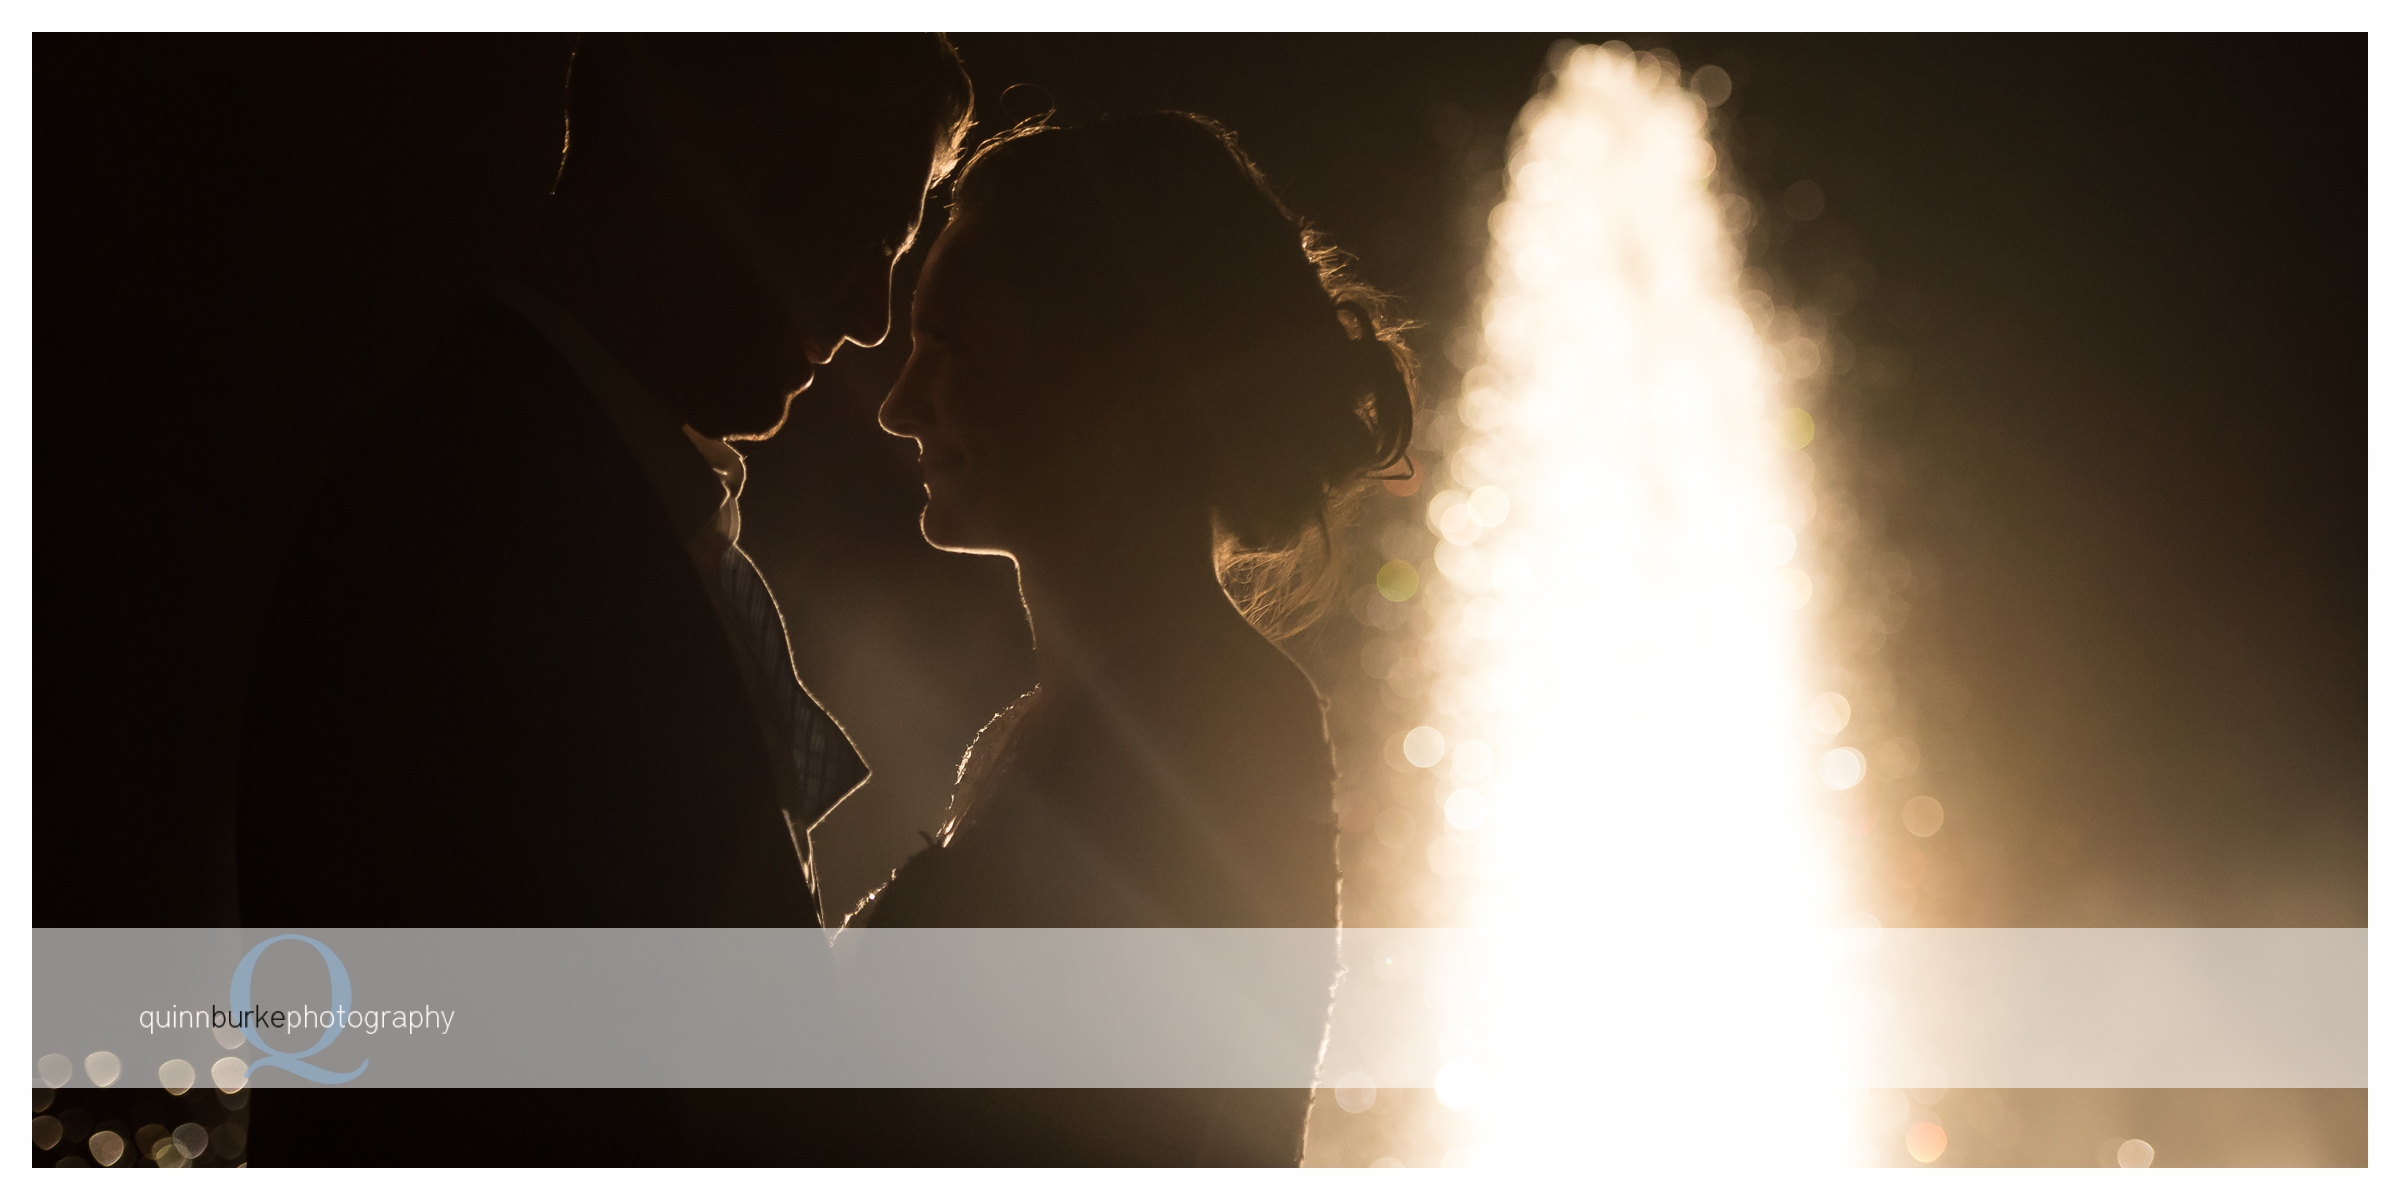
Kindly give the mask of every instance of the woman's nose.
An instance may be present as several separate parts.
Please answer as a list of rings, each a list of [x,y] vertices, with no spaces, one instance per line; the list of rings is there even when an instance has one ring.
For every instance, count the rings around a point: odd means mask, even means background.
[[[914,355],[877,410],[878,424],[887,432],[899,437],[919,438],[930,429],[929,411],[919,385],[916,359]]]

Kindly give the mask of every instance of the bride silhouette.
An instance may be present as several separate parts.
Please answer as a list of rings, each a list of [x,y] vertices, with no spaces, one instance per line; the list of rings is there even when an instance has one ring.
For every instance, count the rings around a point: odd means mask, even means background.
[[[933,249],[914,300],[912,357],[879,414],[885,429],[916,441],[928,496],[921,529],[937,548],[1012,558],[1036,645],[1038,686],[988,724],[966,756],[945,826],[853,918],[878,927],[1333,927],[1338,913],[1332,766],[1320,694],[1276,642],[1318,617],[1338,592],[1332,537],[1375,476],[1408,461],[1414,367],[1382,295],[1352,277],[1345,259],[1280,202],[1228,131],[1205,117],[1163,112],[1068,127],[1025,125],[985,142],[955,180],[953,217]],[[1020,1093],[1005,1126],[973,1125],[1045,1161],[1297,1163],[1308,1092],[1300,1091],[1158,1093],[1120,1104],[1062,1093]]]

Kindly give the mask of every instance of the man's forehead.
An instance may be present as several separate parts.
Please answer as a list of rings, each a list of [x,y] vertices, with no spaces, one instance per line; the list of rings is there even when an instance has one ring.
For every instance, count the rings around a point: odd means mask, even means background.
[[[790,219],[807,221],[829,231],[840,230],[839,238],[854,244],[871,243],[892,254],[902,253],[912,244],[923,221],[927,194],[927,167],[921,162],[913,173],[874,169],[852,163],[823,162],[812,169],[790,172],[780,186],[782,204],[798,209]]]
[[[896,120],[889,112],[867,120],[841,114],[796,109],[742,131],[732,151],[732,162],[748,161],[757,165],[761,179],[786,184],[806,181],[820,188],[844,190],[856,196],[880,198],[922,195],[941,150],[934,135],[912,120]]]

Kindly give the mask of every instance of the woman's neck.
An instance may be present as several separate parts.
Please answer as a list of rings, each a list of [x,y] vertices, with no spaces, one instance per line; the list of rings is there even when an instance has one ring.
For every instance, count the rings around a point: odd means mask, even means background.
[[[1017,553],[1020,589],[1034,634],[1038,676],[1044,692],[1052,696],[1094,689],[1117,695],[1155,680],[1171,656],[1195,652],[1215,641],[1210,635],[1250,630],[1217,579],[1212,534],[1205,517],[1168,523],[1146,522],[1138,529],[1123,521]]]

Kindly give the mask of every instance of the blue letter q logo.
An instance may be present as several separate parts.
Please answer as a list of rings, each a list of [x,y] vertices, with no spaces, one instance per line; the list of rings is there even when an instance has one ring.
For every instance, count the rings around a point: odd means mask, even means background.
[[[304,1061],[329,1047],[339,1036],[351,1003],[351,985],[345,966],[334,952],[317,940],[300,934],[283,934],[262,941],[245,954],[232,977],[229,999],[235,1013],[248,1013],[251,1009],[251,984],[254,967],[264,949],[280,941],[297,940],[315,948],[327,966],[331,991],[332,1020],[315,1045],[301,1053],[278,1052],[264,1042],[255,1022],[246,1036],[268,1054],[250,1064],[250,1074],[271,1065],[317,1083],[336,1084],[354,1079],[369,1065],[363,1059],[359,1067],[343,1075]]]

